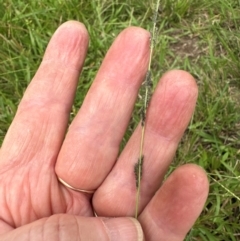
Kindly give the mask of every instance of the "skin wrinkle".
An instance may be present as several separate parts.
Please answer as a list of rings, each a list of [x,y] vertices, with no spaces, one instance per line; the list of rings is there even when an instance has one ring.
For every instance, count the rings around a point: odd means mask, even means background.
[[[106,235],[108,239],[108,241],[112,241],[110,239],[111,235],[109,235],[110,232],[106,224],[103,219],[98,219],[101,224],[102,227],[103,225],[103,228],[105,231],[107,235]]]
[[[54,56],[53,58],[49,59],[46,59],[44,58],[41,63],[39,67],[39,69],[43,66],[47,65],[45,66],[49,67],[50,65],[52,69],[52,66],[56,67],[51,70],[55,70],[56,72],[67,72],[67,71],[79,73],[80,70],[81,72],[81,68],[79,68],[71,64],[67,63],[63,63],[57,59],[56,60]],[[36,75],[33,77],[36,78]],[[54,66],[53,64],[54,62]],[[63,70],[64,68],[64,71]]]
[[[40,212],[38,212],[36,217],[42,217],[47,216],[53,214],[52,210],[51,209],[51,205],[49,205],[51,202],[49,192],[50,194],[51,190],[49,190],[51,186],[49,184],[48,190],[44,189],[43,191],[42,188],[42,180],[47,183],[49,183],[45,180],[50,178],[50,173],[52,172],[46,173],[44,169],[39,169],[41,170],[34,170],[30,172],[34,175],[32,175],[30,176],[29,181],[29,183],[33,176],[35,176],[35,179],[38,180],[36,183],[30,183],[32,184],[30,190],[34,190],[37,193],[41,193],[41,195],[47,197],[46,199],[42,200],[42,202],[39,202],[39,197],[36,196],[34,192],[32,192],[30,196],[31,196],[32,200],[31,205],[34,212],[35,208],[36,210],[40,210]],[[47,207],[49,208],[45,208],[44,213],[42,207]]]
[[[72,215],[67,217],[67,220],[70,225],[71,231],[68,231],[68,227],[66,223],[66,218],[62,215],[60,215],[58,219],[58,225],[59,241],[63,241],[67,240],[66,238],[70,233],[71,235],[71,240],[73,240],[73,237],[77,237],[77,239],[74,238],[75,241],[76,239],[77,241],[78,237],[82,237],[81,236],[80,226],[78,221],[76,217],[77,216]]]
[[[56,128],[57,123],[54,127],[51,125],[52,119],[54,116],[51,119],[49,115],[49,119],[47,119],[46,126],[45,130],[46,128],[48,134],[46,135],[45,135],[43,148],[45,148],[44,151],[39,152],[41,153],[39,159],[41,159],[44,164],[48,166],[50,165],[53,169],[54,171],[56,159],[57,161],[58,152],[57,150],[53,151],[53,148],[51,144],[54,141],[52,140],[54,137],[56,132],[60,133],[59,132],[59,127],[57,131]],[[58,150],[60,149],[63,142],[64,136],[64,132],[62,132],[62,138],[59,138],[60,140],[57,146],[58,146]],[[42,154],[43,152],[44,154],[44,155]]]
[[[189,109],[193,109],[194,107],[198,91],[197,90],[197,86],[193,78],[189,74],[185,77],[186,73],[182,71],[178,71],[178,75],[175,74],[175,72],[170,72],[164,75],[158,85],[156,94],[152,97],[151,103],[155,102],[156,103],[162,103],[161,106],[157,105],[149,109],[148,116],[157,116],[154,113],[160,112],[160,116],[171,116],[171,113],[174,113],[174,115],[182,113],[181,118],[166,118],[163,124],[162,119],[156,118],[152,118],[148,121],[148,125],[152,125],[159,129],[159,126],[162,126],[162,135],[167,135],[168,132],[171,131],[173,126],[175,126],[175,123],[179,121]],[[180,123],[180,124],[188,118],[188,115],[185,115],[185,117]],[[165,129],[166,123],[169,128]],[[166,102],[168,106],[164,105]],[[169,109],[172,111],[168,113]],[[178,107],[181,106],[181,109]],[[185,80],[188,79],[188,81]]]
[[[64,200],[63,195],[60,191],[59,184],[57,180],[56,176],[52,175],[50,176],[51,182],[50,180],[51,185],[49,187],[49,201],[50,213],[52,214],[56,213],[63,212],[64,208],[62,207],[67,206],[65,201],[64,203]],[[56,196],[58,197],[58,201],[57,202],[59,207],[56,207],[55,203],[56,197]]]
[[[126,91],[130,93],[136,92],[140,87],[140,83],[143,81],[136,81],[139,79],[143,80],[145,76],[146,72],[147,71],[142,71],[138,69],[140,68],[139,67],[137,63],[135,68],[139,70],[139,71],[138,72],[139,77],[137,78],[136,79],[136,74],[133,76],[127,77],[123,70],[116,71],[116,69],[113,70],[112,74],[109,73],[109,70],[106,74],[102,69],[102,73],[101,71],[97,74],[96,78],[91,87],[94,90],[95,94],[99,94],[101,90],[98,85],[100,85],[104,91],[106,87],[110,90],[119,91],[119,92]],[[122,64],[118,67],[122,68]],[[105,68],[104,64],[101,68]],[[146,63],[145,63],[141,65],[146,65]],[[96,92],[95,88],[96,89],[98,90]],[[116,88],[117,85],[117,90]]]
[[[22,181],[21,178],[18,178],[18,175],[14,175],[12,179],[7,183],[8,189],[7,187],[8,191],[6,193],[7,198],[7,202],[9,206],[9,208],[14,215],[14,218],[11,214],[12,223],[11,226],[15,228],[16,226],[17,228],[19,224],[18,217],[21,217],[21,211],[24,207],[26,204],[28,200],[25,200],[25,194],[24,189],[20,190],[12,188],[13,184],[13,183],[17,183],[18,185],[23,182]],[[20,200],[15,198],[19,196],[19,192],[22,192],[21,193],[22,198],[24,201],[20,206],[18,205],[14,205]]]
[[[62,196],[65,204],[63,206],[61,213],[65,213],[90,217],[88,216],[93,216],[92,208],[89,201],[91,199],[92,195],[87,195],[83,194],[79,195],[79,192],[74,191],[64,187],[63,185],[60,185],[59,189],[60,187],[59,193],[62,193]],[[79,207],[81,208],[79,211]],[[54,200],[53,203],[55,203]],[[64,207],[65,205],[65,209]]]
[[[78,238],[77,239],[76,241],[81,241],[81,232],[79,223],[76,217],[77,216],[74,216],[77,228],[77,232],[78,234],[74,236]]]
[[[67,213],[71,214],[75,214],[81,216],[88,217],[92,217],[93,215],[92,206],[91,208],[89,200],[91,199],[92,195],[85,195],[83,194],[80,198],[78,194],[79,193],[74,193],[74,191],[71,191],[72,194],[71,195],[75,198],[72,200],[76,200],[77,201],[72,201],[72,203],[71,207],[68,207],[67,212]],[[79,210],[79,207],[81,207],[81,210]],[[69,205],[68,202],[67,205]]]
[[[73,83],[75,83],[75,88],[76,86],[78,81],[77,81],[78,72],[74,71],[69,71],[64,68],[64,70],[53,69],[52,68],[50,74],[49,72],[47,77],[44,73],[48,70],[42,70],[41,72],[37,73],[35,77],[33,78],[37,80],[38,81],[31,82],[30,87],[27,89],[25,97],[25,101],[26,100],[30,98],[32,92],[36,89],[38,89],[38,91],[34,98],[36,99],[43,98],[42,95],[46,99],[51,103],[51,100],[54,104],[54,102],[61,103],[62,107],[66,106],[65,98],[61,98],[65,96],[65,93],[72,92],[72,100],[76,90],[73,87]],[[72,78],[77,79],[73,82],[68,80]],[[72,105],[70,105],[66,108],[70,109]],[[64,88],[60,88],[63,84],[64,82]],[[54,88],[50,87],[54,86]]]
[[[30,171],[26,171],[28,172],[24,172],[23,176],[19,178],[25,177],[21,180],[21,184],[18,186],[23,187],[17,191],[21,193],[17,193],[17,197],[21,197],[24,201],[20,208],[19,207],[20,215],[15,217],[17,217],[17,220],[15,220],[16,226],[16,227],[20,227],[20,226],[25,224],[32,220],[36,220],[38,217],[37,213],[34,211],[34,207],[32,204],[32,193],[28,190],[33,190],[35,189],[30,189],[31,182],[28,181],[32,180],[30,178]],[[33,207],[32,208],[31,212],[27,212],[25,211],[29,209],[29,207]],[[27,217],[25,213],[29,213]],[[17,204],[12,206],[16,206],[17,208]],[[15,200],[18,201],[20,200]],[[18,218],[21,217],[20,219]]]
[[[154,133],[154,129],[160,129],[159,126],[165,126],[165,122],[169,126],[166,130],[163,128],[161,128],[161,131],[158,131],[161,136],[170,141],[174,141],[174,142],[178,143],[179,139],[182,134],[183,133],[181,133],[176,136],[173,132],[170,136],[170,127],[172,128],[172,127],[176,126],[176,123],[181,126],[185,126],[187,125],[186,120],[186,118],[182,119],[183,116],[186,116],[185,113],[188,113],[190,108],[192,108],[192,104],[191,106],[189,106],[189,102],[193,97],[192,93],[187,95],[188,96],[184,96],[181,89],[180,89],[176,92],[175,90],[173,95],[170,95],[172,100],[171,101],[163,100],[162,102],[166,103],[170,103],[171,105],[164,106],[164,108],[161,112],[161,115],[164,116],[164,122],[162,122],[162,118],[157,118],[154,120],[148,121],[150,122],[148,125],[148,130],[152,130]],[[174,115],[174,119],[170,119],[165,116],[172,116],[173,111],[175,113]],[[177,102],[181,102],[185,104],[183,105],[184,104],[177,105],[177,110],[176,107],[176,100],[177,100]],[[183,101],[179,100],[181,99],[185,100]],[[172,110],[169,113],[168,110]]]
[[[55,157],[56,159],[56,154],[50,152],[50,154],[44,150],[45,146],[48,146],[48,148],[46,148],[46,150],[50,150],[49,148],[48,141],[46,143],[46,140],[49,138],[38,138],[39,141],[32,146],[33,142],[30,140],[34,138],[33,136],[28,142],[30,144],[25,144],[26,147],[23,149],[28,149],[28,145],[30,145],[32,150],[33,149],[36,150],[37,148],[38,152],[37,153],[33,153],[29,152],[29,155],[21,158],[24,165],[25,164],[26,164],[24,160],[28,161],[27,162],[27,163],[31,163],[36,165],[35,162],[36,159],[41,159],[42,161],[42,163],[46,163],[46,164],[50,163],[49,159],[50,160],[52,160],[51,162],[54,163],[53,161]],[[41,126],[41,129],[39,129],[40,133],[41,134],[38,134],[40,137],[43,136],[41,133],[45,133],[47,131],[45,130],[51,129],[47,126],[51,126],[51,120],[48,119],[50,118],[49,116]],[[51,140],[54,135],[54,133],[53,133],[49,130],[48,133],[50,137]],[[43,158],[43,152],[46,157]],[[43,162],[43,160],[47,160],[47,162]],[[49,141],[50,143],[52,140]],[[33,130],[35,129],[33,128],[32,128]],[[34,131],[31,132],[34,133]]]
[[[34,209],[34,203],[37,210],[41,210],[41,211],[38,215],[38,217],[42,217],[51,215],[55,213],[60,213],[64,211],[64,206],[66,206],[66,203],[62,203],[60,199],[58,198],[63,196],[62,195],[59,188],[59,184],[56,178],[53,174],[54,170],[55,169],[49,170],[49,168],[48,167],[41,169],[38,173],[36,169],[36,174],[40,177],[36,179],[39,180],[44,180],[44,182],[49,183],[49,185],[48,189],[43,188],[42,181],[38,181],[36,186],[34,183],[31,189],[36,191],[36,193],[41,193],[42,195],[48,197],[42,201],[46,204],[43,204],[43,202],[39,202],[38,197],[36,197],[33,192],[33,200],[32,205]],[[49,207],[49,209],[45,209],[44,213],[42,209],[43,206]],[[32,172],[34,177],[35,174],[35,170]]]
[[[58,97],[63,96],[64,92],[70,92],[68,91],[74,88],[71,88],[72,83],[69,81],[70,78],[68,76],[69,76],[69,72],[67,72],[65,68],[64,69],[59,79],[57,75],[56,76],[54,79],[54,82],[56,82],[56,85],[55,83],[51,83],[53,84],[55,88],[50,90],[55,92],[53,93],[52,94],[52,95]],[[64,99],[60,98],[56,98],[59,103],[59,100],[61,100],[65,105],[64,101],[65,103]],[[63,82],[64,82],[65,86],[65,89],[61,88]],[[69,114],[70,108],[67,109],[68,112]],[[65,79],[69,80],[68,81],[63,81]],[[68,77],[67,79],[66,76]],[[74,92],[76,91],[71,91]],[[68,106],[70,107],[70,105]]]
[[[6,193],[8,193],[8,190],[7,185],[5,185],[0,187],[4,188],[3,192],[1,192],[2,195],[0,196],[4,199],[0,206],[1,206],[1,207],[0,211],[5,210],[4,214],[2,215],[0,215],[0,217],[3,216],[1,217],[5,216],[9,217],[7,221],[5,219],[1,218],[0,219],[2,221],[10,226],[12,226],[14,228],[12,224],[14,223],[13,220],[13,218],[10,211],[9,202],[7,201],[7,197]],[[6,214],[7,212],[7,216]]]
[[[32,226],[30,226],[29,230],[28,228],[28,233],[29,241],[34,240],[35,236],[34,227]]]
[[[58,215],[57,224],[57,232],[56,232],[58,235],[58,241],[62,241],[63,239],[62,240],[63,232],[63,231],[61,223],[62,219],[60,215],[60,218]]]
[[[31,227],[27,229],[27,234],[25,234],[27,235],[23,234],[24,236],[22,237],[27,236],[28,240],[29,241],[31,241],[32,238],[31,235],[32,232],[31,231],[32,227]]]
[[[87,47],[89,39],[87,30],[83,24],[77,22],[71,21],[71,26],[67,24],[63,24],[58,30],[57,29],[54,35],[53,34],[54,41],[50,41],[44,56],[43,61],[47,60],[47,61],[51,60],[59,62],[63,64],[64,68],[69,66],[74,67],[79,71],[82,64],[79,60],[79,56],[85,56],[87,51]],[[68,38],[64,37],[68,35]]]
[[[1,217],[7,217],[7,221],[6,218],[2,220],[7,223],[14,228],[15,228],[14,224],[14,220],[12,215],[11,214],[10,208],[9,195],[7,195],[9,188],[10,188],[9,181],[5,184],[7,185],[0,186],[4,189],[1,196],[0,197],[2,201],[2,197],[4,200],[5,201],[1,202],[1,206],[0,213],[3,210],[7,210],[7,216],[5,211],[4,214],[1,214]],[[2,203],[6,204],[4,206],[4,209],[2,204]]]
[[[82,180],[83,178],[85,182],[82,188],[84,189],[84,188],[86,189],[88,187],[85,187],[86,183],[89,183],[88,178],[92,173],[93,169],[94,169],[98,168],[96,169],[100,170],[99,173],[100,175],[100,171],[104,169],[100,166],[101,163],[99,161],[100,158],[86,158],[86,159],[91,161],[91,166],[90,166],[86,164],[85,166],[81,166],[81,170],[80,168],[78,168],[80,173],[81,172],[85,174],[82,174]],[[74,166],[75,166],[72,161],[68,173],[71,174],[71,172],[74,176],[75,170],[76,169],[71,167]],[[97,186],[101,185],[102,181],[101,183],[98,181],[97,185],[96,185],[90,189],[96,189],[97,187]],[[106,171],[107,170],[104,170],[104,174]],[[97,156],[98,156],[96,152],[95,154]]]
[[[33,189],[30,189],[26,188],[26,190],[35,190],[37,189],[37,185],[36,187],[35,183],[29,182],[26,180],[27,177],[30,181],[31,178],[29,174],[31,173],[35,174],[31,171],[33,170],[30,170],[27,175],[25,174],[22,175],[26,177],[24,180],[20,181],[24,184],[20,185],[22,184],[19,185],[25,187],[25,185],[24,183],[29,183],[33,185]],[[26,194],[24,198],[23,196],[24,202],[23,204],[26,208],[26,206],[30,205],[29,202],[33,208],[32,212],[35,212],[34,211],[34,203],[36,203],[36,202],[32,200],[34,199],[27,201],[25,197],[32,197],[32,194],[34,193],[30,193],[30,195]],[[44,215],[40,213],[36,214],[36,212],[33,216],[29,216],[28,220],[34,220],[38,217],[42,217]],[[23,189],[21,189],[21,195],[25,194],[24,193],[25,188]],[[23,220],[19,223],[25,223],[30,221],[25,220],[25,221]],[[11,203],[11,201],[6,201],[6,203]],[[24,217],[26,217],[26,215],[21,216]],[[45,214],[48,215],[49,215],[49,213]],[[40,189],[40,193],[42,193],[41,191]],[[39,197],[36,198],[39,199]],[[16,211],[13,212],[16,213]],[[12,181],[11,184],[12,186]],[[23,209],[24,211],[24,206]],[[19,183],[18,181],[17,183]],[[34,213],[30,213],[32,214]],[[17,195],[18,197],[18,194]],[[16,224],[16,221],[15,222]]]
[[[148,228],[147,230],[144,230],[145,229],[145,225],[142,226],[143,230],[143,231],[146,237],[150,236],[152,236],[148,234],[151,233],[149,234],[154,233],[155,230],[161,230],[162,228],[162,226],[158,226],[157,224],[149,213],[148,211],[146,215],[144,212],[144,219],[147,220],[148,224],[148,227],[151,227],[151,229]],[[139,220],[141,220],[141,213],[139,216]],[[151,225],[149,225],[149,222],[151,222]],[[155,227],[155,228],[153,227],[154,225]]]
[[[18,218],[20,215],[20,210],[19,205],[14,206],[14,202],[16,202],[15,194],[17,196],[19,195],[14,191],[16,190],[12,189],[12,183],[16,181],[15,178],[17,176],[13,176],[15,177],[11,180],[11,185],[8,185],[8,192],[6,193],[8,205],[9,205],[11,212],[11,218],[13,222],[12,225],[12,227],[16,228],[17,227],[17,223],[15,219],[16,215]],[[12,198],[13,196],[14,200],[12,202]],[[14,208],[12,209],[12,207],[16,207]],[[16,182],[19,183],[21,182]],[[13,216],[14,213],[14,218]],[[22,194],[24,194],[23,192]],[[13,210],[13,212],[11,211]],[[10,183],[10,180],[9,181]],[[24,199],[24,196],[23,197]],[[25,202],[24,203],[25,205]],[[22,205],[21,206],[22,208]]]
[[[99,86],[99,82],[104,83],[108,85],[110,89],[116,89],[116,85],[118,90],[120,91],[127,90],[129,93],[136,92],[136,89],[139,89],[140,85],[141,82],[137,81],[136,74],[130,76],[126,76],[126,74],[122,68],[122,64],[118,67],[122,70],[117,71],[114,69],[112,70],[112,74],[109,70],[108,72],[103,74],[100,72],[97,76],[95,81],[92,86],[94,87],[96,86],[94,85]],[[137,64],[134,58],[134,63],[136,63],[136,67],[135,67],[138,71],[139,79],[143,80],[145,76],[147,70],[141,71],[142,69],[146,69],[146,59],[141,65],[145,67],[145,68],[139,66],[139,62]],[[120,78],[116,75],[116,71],[119,75],[121,74]],[[100,68],[104,68],[105,66],[104,65]]]
[[[32,212],[29,212],[28,217],[25,217],[27,216],[23,214],[22,218],[23,217],[24,219],[22,220],[21,219],[21,224],[23,224],[27,223],[28,220],[33,220],[37,219],[38,216],[36,211],[35,210],[33,205],[30,204],[33,204],[33,201],[32,196],[33,192],[30,192],[30,196],[28,191],[28,195],[25,196],[29,198],[29,206],[31,205],[32,207]],[[28,171],[27,174],[24,175],[25,178],[23,178],[27,181],[24,182],[23,189],[27,188],[25,189],[29,190],[35,190],[30,188],[30,187],[32,183],[31,180],[30,171]],[[25,219],[26,219],[25,221],[24,218]],[[24,199],[25,201],[25,198]]]
[[[13,157],[10,156],[11,160],[10,162],[7,162],[7,165],[2,167],[5,173],[8,169],[12,168],[16,168],[15,164],[14,163],[17,163],[18,168],[27,163],[30,163],[35,164],[34,160],[38,159],[39,153],[45,153],[41,150],[46,146],[42,143],[44,143],[44,138],[38,138],[38,142],[32,142],[32,139],[35,139],[34,130],[35,128],[33,127],[31,132],[29,128],[27,134],[28,132],[27,139],[26,136],[26,132],[22,133],[22,137],[21,139],[22,141],[19,140],[20,148],[22,149],[18,150],[12,151],[12,153],[23,153],[23,154],[27,153],[29,155],[25,156],[21,156],[23,157],[18,156],[14,162],[12,161]],[[45,119],[45,123],[42,123],[42,124],[39,129],[40,135],[38,132],[39,137],[44,136],[40,133],[45,133],[46,130],[50,128],[46,127],[50,124],[47,123],[51,122],[48,117],[48,119]],[[29,149],[32,150],[38,150],[38,153],[32,152],[26,152],[24,151]],[[36,124],[34,125],[38,125],[37,121],[37,117],[35,120]],[[23,124],[24,122],[25,117],[22,121]],[[19,149],[19,145],[17,145],[18,147]],[[3,172],[0,173],[3,174]],[[31,148],[28,147],[30,146]]]
[[[135,80],[135,71],[127,65],[125,70],[120,63],[126,59],[130,62],[135,63],[132,67],[135,67],[137,71],[142,70],[141,78],[143,79],[146,73],[147,69],[147,64],[149,60],[149,42],[150,34],[147,32],[145,30],[143,35],[142,29],[140,34],[139,30],[138,32],[132,30],[137,28],[131,27],[124,31],[123,30],[122,36],[118,37],[111,49],[111,59],[109,53],[107,53],[106,57],[112,63],[108,68],[107,75],[109,79],[114,79],[114,81],[119,87],[119,83],[123,83],[128,88],[132,86],[136,88],[136,85],[139,86],[139,83],[136,81],[122,81],[122,78],[116,78],[116,73],[124,73],[125,78],[129,80]],[[147,33],[149,37],[145,37],[145,42],[143,46],[143,36]],[[123,51],[119,52],[118,49],[127,49],[131,49],[131,51]],[[118,53],[117,58],[116,62],[116,54],[112,54],[116,51]],[[133,41],[129,41],[129,33],[132,40]],[[102,68],[103,70],[105,67],[105,61]],[[121,45],[119,46],[118,42],[121,42]],[[124,44],[124,47],[120,46]],[[104,76],[99,77],[103,78]],[[134,37],[133,32],[135,35]]]
[[[57,50],[54,55],[55,60],[58,59],[59,59],[59,63],[60,62],[68,66],[68,65],[72,66],[74,64],[69,64],[69,60],[71,60],[71,58],[77,58],[79,57],[75,57],[78,53],[81,57],[83,51],[84,54],[86,52],[85,48],[82,48],[82,46],[86,46],[81,42],[85,40],[81,35],[76,36],[76,34],[77,33],[73,32],[73,37],[71,37],[71,33],[69,32],[70,33],[65,33],[68,38],[68,40],[61,38],[59,38],[59,47],[57,41],[55,42],[56,46],[55,50],[56,49]]]
[[[19,105],[16,117],[19,118],[23,115],[23,116],[32,111],[33,110],[35,110],[35,114],[38,112],[51,114],[55,113],[55,115],[60,115],[57,113],[62,113],[65,115],[69,116],[70,111],[71,107],[66,106],[64,101],[61,104],[61,101],[52,99],[51,97],[45,96],[47,97],[26,101],[26,100],[20,105]],[[63,109],[63,106],[67,107]]]
[[[46,231],[45,233],[46,227],[45,229],[46,225],[47,219],[44,219],[43,221],[43,225],[39,226],[41,227],[41,231],[40,231],[42,239],[40,240],[44,240],[43,241],[48,239],[44,237],[46,237]]]
[[[43,162],[43,157],[42,153],[44,153],[44,147],[45,149],[44,141],[45,141],[43,137],[42,137],[45,131],[47,130],[46,125],[45,123],[42,123],[41,128],[39,128],[40,131],[38,135],[39,137],[37,142],[33,145],[34,142],[30,141],[29,142],[28,146],[26,146],[26,150],[31,149],[29,150],[38,150],[38,152],[35,152],[31,151],[27,157],[21,157],[23,158],[21,159],[26,161],[23,161],[23,165],[28,165],[33,167],[37,167],[41,168],[44,163],[44,165],[47,164]],[[40,159],[41,161],[40,163],[39,161]],[[37,159],[38,161],[36,161]]]
[[[28,130],[28,135],[26,136],[29,138],[22,138],[21,142],[19,139],[17,142],[18,143],[14,145],[12,144],[5,155],[8,161],[6,162],[7,164],[2,166],[1,169],[0,173],[1,175],[9,171],[11,171],[12,168],[16,168],[22,166],[23,163],[24,165],[23,161],[19,161],[19,153],[24,153],[25,155],[25,151],[23,151],[27,148],[25,146],[31,141],[28,139],[32,139],[32,134],[33,132],[29,132]],[[10,153],[8,156],[6,155],[9,153]],[[12,143],[16,143],[16,140],[15,142]],[[17,126],[16,128],[18,128]],[[30,133],[30,136],[29,134]],[[14,154],[11,154],[12,153]]]
[[[67,197],[64,199],[63,197],[63,200],[68,204],[66,205],[62,205],[65,206],[65,209],[63,209],[63,213],[71,213],[71,211],[70,210],[74,208],[72,208],[73,206],[73,200],[75,200],[71,197],[73,196],[70,190],[65,188],[63,185],[60,185],[60,190],[61,188],[63,195],[61,196],[65,197],[63,196]],[[66,198],[68,197],[70,196],[70,198]]]

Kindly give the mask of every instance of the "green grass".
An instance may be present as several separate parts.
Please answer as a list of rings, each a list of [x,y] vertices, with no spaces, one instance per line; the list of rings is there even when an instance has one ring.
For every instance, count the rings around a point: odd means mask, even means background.
[[[153,70],[155,83],[160,75],[168,70],[177,68],[189,71],[197,80],[199,87],[199,97],[196,110],[191,123],[181,143],[175,159],[170,171],[185,163],[196,163],[204,167],[208,173],[210,182],[210,194],[202,214],[190,232],[186,240],[240,240],[239,210],[240,184],[240,136],[240,61],[240,2],[236,0],[163,0],[159,9],[158,26],[158,36],[153,59]],[[84,97],[109,46],[120,31],[130,25],[135,25],[150,29],[152,24],[152,1],[96,0],[89,1],[79,0],[66,1],[60,0],[25,1],[21,0],[8,0],[0,2],[0,145],[9,126],[26,87],[36,71],[50,37],[57,27],[66,20],[73,19],[81,21],[86,25],[90,35],[90,45],[84,69],[72,113],[72,117],[81,105]],[[123,146],[139,120],[137,113],[140,104],[137,104],[135,113],[130,124],[129,129],[123,141]]]

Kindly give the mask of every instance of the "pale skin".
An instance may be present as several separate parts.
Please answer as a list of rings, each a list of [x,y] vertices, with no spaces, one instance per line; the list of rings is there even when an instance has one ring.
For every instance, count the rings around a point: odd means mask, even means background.
[[[119,146],[129,122],[138,91],[146,73],[149,57],[149,33],[141,28],[131,27],[120,33],[107,53],[81,108],[68,129],[68,120],[73,102],[79,75],[86,55],[88,43],[88,34],[83,24],[70,21],[59,27],[50,41],[39,69],[28,87],[19,106],[15,117],[10,127],[0,150],[0,240],[29,241],[101,240],[128,241],[140,240],[155,241],[182,241],[201,212],[208,194],[208,181],[204,170],[193,164],[187,164],[176,169],[164,183],[163,178],[174,156],[179,142],[192,116],[197,98],[197,86],[192,76],[186,72],[177,70],[166,73],[158,83],[149,106],[144,147],[144,162],[141,195],[138,221],[134,219],[136,191],[134,172],[134,165],[137,161],[140,141],[140,125],[136,130],[119,156]],[[69,189],[58,181],[57,175],[74,188],[96,190],[92,195]],[[94,209],[98,216],[94,216]]]

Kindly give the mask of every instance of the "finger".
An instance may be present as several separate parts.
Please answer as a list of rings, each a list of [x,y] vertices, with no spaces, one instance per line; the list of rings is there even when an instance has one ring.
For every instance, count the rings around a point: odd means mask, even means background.
[[[195,165],[189,164],[179,168],[173,172],[141,214],[138,220],[141,222],[146,240],[151,241],[182,241],[196,221],[202,210],[207,198],[209,186],[206,174],[201,168]]]
[[[17,166],[31,162],[33,160],[42,166],[42,164],[49,165],[53,165],[55,161],[64,137],[68,121],[69,114],[72,104],[78,80],[79,74],[83,64],[88,43],[88,35],[84,26],[77,22],[71,21],[60,26],[51,39],[46,51],[42,62],[35,76],[27,89],[21,102],[13,122],[6,136],[1,149],[0,158],[0,165],[8,164]]]
[[[56,166],[56,174],[67,183],[75,188],[91,190],[97,188],[104,179],[111,169],[116,160],[119,150],[119,146],[122,139],[131,115],[140,85],[146,73],[149,56],[149,33],[145,30],[136,27],[132,27],[123,31],[117,38],[109,50],[96,77],[93,84],[90,89],[78,114],[71,125],[68,133],[61,149]]]
[[[143,170],[141,185],[140,211],[145,207],[159,187],[167,169],[173,158],[179,142],[189,122],[193,113],[197,97],[197,86],[192,76],[183,71],[171,71],[164,75],[161,79],[152,98],[147,115],[143,154],[144,155]],[[138,161],[139,155],[141,135],[141,127],[138,126],[126,146],[113,169],[102,185],[97,191],[94,196],[93,202],[95,211],[100,215],[107,216],[119,216],[126,215],[130,216],[134,214],[136,203],[136,184],[134,173],[134,164]],[[120,199],[119,197],[125,197]]]
[[[56,241],[67,241],[71,240],[94,241],[107,241],[111,240],[118,241],[135,241],[133,240],[139,241],[143,240],[143,233],[140,224],[136,220],[129,218],[117,218],[113,219],[101,218],[88,218],[75,216],[65,215],[55,215],[48,218],[44,218],[37,221],[33,223],[23,226],[5,234],[0,236],[1,241],[11,241],[9,240],[20,241],[26,240],[33,241],[49,241],[47,240]]]

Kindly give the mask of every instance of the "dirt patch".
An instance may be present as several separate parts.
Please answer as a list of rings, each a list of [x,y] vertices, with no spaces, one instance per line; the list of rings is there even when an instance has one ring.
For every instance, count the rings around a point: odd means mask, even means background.
[[[171,48],[171,50],[174,54],[175,55],[180,57],[183,58],[198,59],[200,55],[202,55],[204,51],[204,49],[203,47],[199,45],[199,38],[200,37],[189,34],[191,35],[186,35],[182,36],[181,33],[177,32],[179,33],[174,33],[172,37],[176,38],[174,42],[170,44]]]

